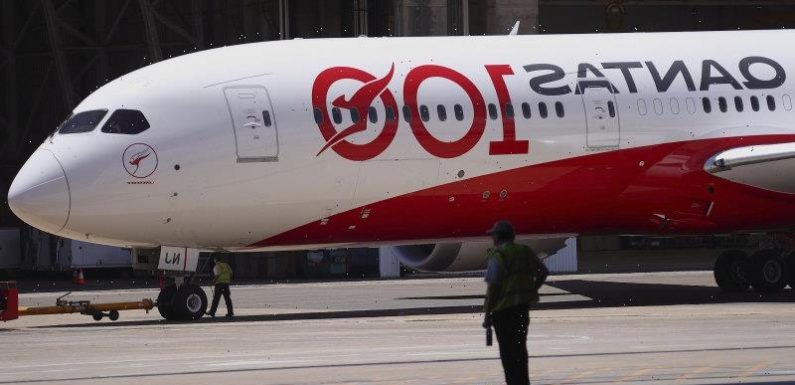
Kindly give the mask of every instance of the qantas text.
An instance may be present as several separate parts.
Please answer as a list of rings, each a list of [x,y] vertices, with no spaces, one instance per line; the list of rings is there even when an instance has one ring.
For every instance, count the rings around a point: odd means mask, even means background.
[[[622,89],[631,94],[639,92],[636,80],[640,76],[650,76],[658,93],[667,93],[676,83],[690,92],[713,90],[718,87],[737,90],[761,90],[779,88],[786,80],[786,72],[781,64],[769,58],[749,55],[728,67],[739,71],[739,76],[734,75],[723,65],[712,59],[703,59],[699,69],[691,68],[682,60],[676,60],[665,66],[648,61],[631,61],[594,63],[580,63],[577,67],[576,82],[566,82],[567,78],[576,74],[567,73],[561,66],[549,63],[528,64],[521,67],[530,78],[528,82],[530,90],[541,96],[560,96],[574,93],[579,95],[589,88],[606,88],[615,95],[622,92],[616,84],[622,85]],[[312,90],[312,102],[320,132],[326,142],[317,155],[330,148],[344,158],[357,161],[369,160],[383,153],[393,141],[398,129],[398,103],[389,87],[395,78],[395,68],[393,63],[387,73],[380,78],[361,69],[350,67],[332,67],[321,72],[315,79]],[[430,154],[440,158],[454,158],[467,153],[481,140],[487,124],[486,102],[481,91],[469,77],[449,67],[431,64],[411,68],[402,79],[402,104],[409,109],[409,126],[420,146]],[[446,79],[462,89],[471,103],[473,114],[470,128],[460,139],[449,141],[439,139],[428,130],[419,114],[418,91],[421,84],[431,78]],[[528,154],[530,141],[517,139],[514,118],[509,118],[506,109],[513,104],[505,79],[518,76],[509,64],[494,64],[483,66],[499,101],[503,138],[489,143],[489,155]],[[346,139],[351,135],[368,130],[367,110],[377,99],[396,116],[392,119],[384,119],[381,131],[369,143],[354,143]],[[329,101],[332,107],[356,111],[357,119],[350,125],[340,130],[331,123]],[[330,88],[339,80],[352,80],[363,84],[350,95],[329,95]]]

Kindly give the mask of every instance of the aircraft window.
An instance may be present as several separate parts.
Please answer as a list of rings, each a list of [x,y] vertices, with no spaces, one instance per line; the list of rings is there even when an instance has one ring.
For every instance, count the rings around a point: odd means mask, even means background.
[[[743,112],[744,109],[743,100],[740,96],[735,96],[734,100],[735,108],[737,111],[738,112]]]
[[[272,125],[272,121],[271,116],[269,111],[265,110],[261,113],[263,114],[263,118],[264,124],[266,127],[270,127]]]
[[[615,106],[613,101],[608,101],[608,112],[610,117],[613,118],[616,116]],[[563,108],[562,104],[560,102],[556,103],[556,108],[557,110],[557,105],[560,104],[560,111],[559,116],[562,117],[563,115]]]
[[[725,113],[728,110],[727,103],[726,99],[723,97],[719,97],[718,100],[719,107],[720,111]]]
[[[112,133],[134,135],[142,132],[151,127],[141,111],[124,109],[120,109],[115,111],[114,111],[103,127],[101,131],[107,133]]]
[[[755,96],[751,96],[750,99],[752,110],[756,112],[759,111],[760,107],[758,98]]]
[[[793,107],[792,100],[790,96],[786,94],[782,96],[783,105],[784,107],[787,111],[791,111]]]
[[[702,98],[702,103],[704,111],[707,113],[711,113],[712,109],[711,102],[709,98],[705,97]]]
[[[546,103],[542,102],[541,101],[538,105],[539,110],[539,114],[541,118],[547,118],[548,114],[547,106]]]
[[[352,122],[354,123],[358,123],[360,119],[360,117],[358,109],[357,109],[353,108],[355,109],[350,109],[350,113]]]
[[[557,117],[562,118],[565,116],[564,106],[563,106],[562,102],[557,101],[559,102],[555,102],[555,109]],[[612,102],[609,102],[608,105],[610,112],[610,116],[613,117],[615,116],[615,110]]]
[[[462,106],[458,104],[454,105],[454,114],[456,118],[456,120],[461,121],[464,119],[464,112]]]
[[[506,113],[506,117],[509,119],[514,119],[514,109],[512,104],[510,103],[506,103],[505,108]]]
[[[371,105],[368,109],[368,115],[370,122],[371,123],[375,123],[378,121],[378,117],[376,108],[372,106]]]
[[[768,107],[770,111],[774,111],[776,110],[776,106],[775,99],[772,95],[768,95],[766,98]]]
[[[394,121],[395,119],[395,113],[391,106],[386,106],[385,110],[386,120],[390,121]]]
[[[653,100],[653,104],[655,112],[658,115],[662,115],[664,111],[663,109],[663,105],[662,101],[658,98],[656,98]]]
[[[521,106],[523,115],[525,119],[530,119],[531,117],[531,111],[529,103],[524,102]]]
[[[696,112],[696,104],[693,98],[689,97],[686,100],[686,104],[688,112],[691,114],[695,114]]]
[[[445,106],[440,104],[441,105],[437,105],[437,112],[439,120],[443,122],[446,121],[447,117]]]
[[[488,110],[489,116],[492,120],[496,120],[498,117],[497,107],[493,103],[489,103],[491,104],[488,104]]]
[[[409,106],[405,105],[404,107],[403,105],[403,115],[404,119],[406,122],[410,122],[412,117],[411,110]]]
[[[314,117],[316,124],[321,124],[323,120],[323,118],[322,111],[318,108],[314,108],[313,113],[314,111]]]
[[[648,111],[647,109],[647,105],[644,99],[638,99],[637,105],[638,107],[638,111],[641,116],[645,116],[646,115]]]
[[[57,132],[61,134],[65,134],[87,132],[93,131],[103,118],[107,114],[108,110],[93,110],[91,111],[87,111],[72,115],[68,118],[58,127]]]
[[[674,98],[670,98],[669,103],[671,110],[672,113],[675,114],[679,114],[680,112],[680,105],[678,99]]]
[[[334,107],[333,109],[332,107],[332,118],[334,122],[334,123],[339,124],[342,122],[342,118],[340,109],[338,107]]]
[[[428,107],[425,105],[421,105],[419,111],[420,109],[420,116],[423,122],[427,122],[430,120],[430,116]]]

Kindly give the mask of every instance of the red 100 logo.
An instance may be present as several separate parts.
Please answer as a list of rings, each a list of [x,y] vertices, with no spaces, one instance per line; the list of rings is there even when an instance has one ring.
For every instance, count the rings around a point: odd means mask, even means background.
[[[369,160],[384,152],[394,139],[397,132],[399,110],[394,95],[387,87],[394,75],[394,63],[386,75],[380,78],[362,70],[350,67],[334,67],[322,71],[315,80],[312,91],[313,108],[321,114],[318,125],[326,143],[317,155],[330,148],[346,159],[357,161]],[[448,67],[437,65],[424,65],[411,69],[405,77],[403,88],[403,105],[410,109],[409,125],[414,136],[422,147],[429,153],[439,158],[452,158],[460,156],[471,150],[482,137],[486,126],[486,105],[483,96],[474,83],[464,75]],[[446,79],[462,89],[472,104],[474,115],[468,131],[459,139],[451,141],[440,140],[429,131],[420,117],[418,98],[418,91],[422,83],[431,78]],[[503,77],[513,75],[511,67],[507,65],[486,65],[485,68],[494,86],[503,118],[503,140],[490,142],[489,151],[490,155],[526,154],[530,148],[527,140],[516,140],[514,119],[505,118],[507,105],[512,103]],[[341,109],[356,110],[359,120],[338,132],[329,117],[328,94],[333,84],[341,80],[351,80],[363,83],[347,100],[342,94],[331,101],[331,105]],[[347,137],[367,130],[368,122],[367,116],[369,107],[379,98],[385,108],[394,112],[394,119],[385,119],[383,128],[377,136],[369,142],[358,144],[348,141]]]

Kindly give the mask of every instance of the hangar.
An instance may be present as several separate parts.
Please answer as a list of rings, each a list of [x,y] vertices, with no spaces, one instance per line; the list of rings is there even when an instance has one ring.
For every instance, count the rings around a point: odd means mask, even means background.
[[[114,1],[37,0],[24,2],[6,1],[0,5],[0,112],[0,189],[5,194],[14,175],[37,146],[83,97],[114,78],[148,64],[191,52],[220,46],[280,39],[332,37],[505,34],[516,20],[521,22],[520,33],[582,33],[795,28],[795,9],[789,1],[713,0],[532,0],[331,0],[322,2],[307,0],[134,0]],[[632,252],[639,249],[677,255],[684,249],[705,249],[753,242],[746,237],[669,239],[601,237],[582,241],[579,249],[584,252]],[[10,212],[4,199],[0,209],[0,228],[18,228],[24,225]]]

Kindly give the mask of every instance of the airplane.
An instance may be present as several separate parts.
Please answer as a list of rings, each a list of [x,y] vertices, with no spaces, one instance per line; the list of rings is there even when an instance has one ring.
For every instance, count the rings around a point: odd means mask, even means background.
[[[189,273],[188,256],[203,250],[242,252],[351,247],[393,247],[406,265],[428,270],[481,268],[489,242],[485,232],[497,219],[512,221],[522,242],[535,245],[538,252],[555,253],[564,237],[583,235],[767,233],[773,240],[791,235],[795,216],[795,133],[793,108],[795,55],[780,44],[795,38],[793,30],[723,32],[385,38],[299,39],[238,45],[198,52],[155,63],[114,80],[90,94],[29,158],[11,184],[7,199],[13,212],[28,224],[58,236],[107,245],[130,247],[141,253],[161,247],[161,259]],[[714,270],[717,284],[726,291],[779,291],[790,283],[794,265],[779,241],[752,254],[735,249],[719,255]],[[166,319],[195,319],[202,316],[207,301],[202,290],[176,274],[178,281],[162,290],[157,304]]]

